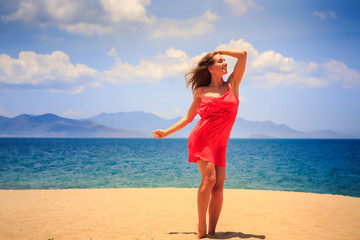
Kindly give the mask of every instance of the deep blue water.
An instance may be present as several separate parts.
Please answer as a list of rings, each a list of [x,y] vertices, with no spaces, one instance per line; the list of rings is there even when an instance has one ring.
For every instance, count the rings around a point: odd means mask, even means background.
[[[200,177],[196,164],[187,162],[187,139],[55,139],[1,138],[0,143],[0,189],[54,189],[77,188],[172,187],[199,187]],[[227,154],[227,174],[225,188],[275,190],[338,194],[360,197],[360,140],[258,139],[230,139]]]

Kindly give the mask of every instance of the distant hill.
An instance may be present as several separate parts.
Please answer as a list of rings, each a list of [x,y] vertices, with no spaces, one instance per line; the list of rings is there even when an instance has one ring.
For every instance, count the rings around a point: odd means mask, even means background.
[[[36,116],[28,115],[24,114],[13,118],[8,118],[0,116],[0,137],[85,137],[94,138],[98,137],[121,138],[143,138],[152,137],[151,132],[156,129],[166,129],[178,121],[180,117],[169,120],[164,119],[153,114],[139,111],[135,112],[103,113],[94,117],[84,120],[78,120],[63,118],[53,114],[47,114]],[[316,131],[306,133],[292,129],[284,124],[275,124],[270,121],[248,121],[242,118],[237,118],[231,134],[231,138],[353,138],[355,137],[342,135],[330,130]],[[193,128],[199,119],[193,119],[195,120],[183,129],[168,137],[178,137],[187,138]]]
[[[307,133],[295,130],[284,124],[275,124],[270,121],[248,121],[240,117],[237,118],[232,130],[231,138],[355,138],[350,136],[341,135],[333,131],[328,130],[311,132]],[[166,129],[178,121],[180,117],[174,119],[168,120],[159,117],[151,113],[139,112],[131,112],[127,113],[123,112],[117,113],[103,113],[97,116],[90,118],[91,121],[114,128],[119,128],[127,130],[136,130],[149,133],[156,129]],[[195,120],[183,129],[173,135],[172,137],[183,137],[187,138],[193,128],[198,120],[199,119],[193,119]]]
[[[97,137],[145,137],[142,132],[115,129],[95,123],[89,120],[77,120],[62,118],[53,114],[46,114],[37,116],[33,116],[24,114],[13,118],[0,117],[0,136],[5,137],[92,137],[90,138]]]
[[[166,128],[170,126],[170,121],[159,117],[151,113],[147,113],[138,111],[139,112],[132,112],[124,113],[126,112],[112,113],[103,113],[89,119],[94,122],[114,128],[118,128],[130,130],[134,130],[146,132],[149,132],[155,129],[162,128]]]
[[[89,119],[90,120],[100,124],[108,126],[114,128],[119,128],[129,130],[134,130],[143,132],[151,135],[152,131],[158,129],[166,129],[171,126],[178,121],[181,117],[176,118],[171,120],[164,119],[155,115],[155,114],[138,111],[136,112],[130,112],[108,113],[103,113]],[[195,125],[197,121],[195,119],[193,122],[180,131],[170,136],[173,137],[181,137],[186,138],[189,134]]]
[[[249,138],[247,137],[253,138],[254,136],[258,138],[262,135],[266,138],[307,138],[309,137],[306,133],[292,129],[284,124],[277,125],[270,121],[248,121],[242,118],[237,118],[234,125],[232,130],[231,137],[236,138]]]

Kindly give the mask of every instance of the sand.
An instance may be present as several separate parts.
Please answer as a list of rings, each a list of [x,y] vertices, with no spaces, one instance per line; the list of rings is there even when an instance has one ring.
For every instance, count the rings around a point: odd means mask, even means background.
[[[196,200],[197,189],[159,188],[161,189],[94,189],[72,190],[0,190],[0,240],[13,239],[20,240],[27,239],[46,240],[50,239],[59,240],[83,240],[122,239],[127,240],[196,239],[196,227],[197,223]],[[327,239],[360,240],[360,198],[332,195],[305,193],[249,190],[233,190],[227,189],[224,193],[224,204],[218,227],[218,233],[214,236],[208,236],[204,239],[249,239],[294,240]]]

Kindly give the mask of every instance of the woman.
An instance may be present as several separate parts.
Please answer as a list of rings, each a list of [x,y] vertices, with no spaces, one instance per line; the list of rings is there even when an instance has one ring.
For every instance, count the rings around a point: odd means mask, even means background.
[[[198,231],[197,235],[198,239],[202,238],[206,236],[206,213],[208,208],[209,216],[208,234],[215,234],[215,230],[221,210],[223,201],[223,187],[225,179],[226,153],[227,143],[236,117],[239,104],[239,86],[243,76],[245,69],[247,55],[246,51],[236,50],[220,50],[211,52],[204,56],[193,70],[189,72],[186,76],[190,76],[187,81],[187,86],[191,85],[194,96],[193,101],[186,115],[171,127],[165,130],[157,130],[153,131],[153,136],[158,139],[163,138],[181,129],[190,123],[198,113],[201,117],[197,124],[190,134],[188,141],[189,158],[189,162],[196,162],[202,177],[202,180],[198,190],[197,205],[198,203]],[[225,83],[223,77],[227,72],[227,63],[222,55],[227,55],[238,59],[233,71]]]

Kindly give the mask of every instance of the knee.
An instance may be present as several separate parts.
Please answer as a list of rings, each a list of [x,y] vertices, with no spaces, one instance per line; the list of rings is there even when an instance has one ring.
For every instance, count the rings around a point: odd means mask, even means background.
[[[212,190],[212,195],[215,197],[222,196],[223,194],[223,189],[224,189],[223,185],[215,184]]]
[[[204,185],[209,188],[213,189],[214,185],[215,187],[216,181],[216,176],[214,175],[209,175],[211,176],[207,176],[204,180]]]

